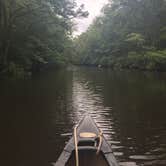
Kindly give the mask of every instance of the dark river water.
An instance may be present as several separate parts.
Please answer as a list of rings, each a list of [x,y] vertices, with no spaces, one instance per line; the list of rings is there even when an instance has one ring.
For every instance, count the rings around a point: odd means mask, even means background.
[[[62,136],[61,134],[72,132],[72,128],[84,115],[88,113],[93,117],[97,124],[103,131],[106,138],[111,145],[116,157],[122,166],[166,166],[166,73],[157,73],[129,71],[114,71],[106,69],[90,68],[79,68],[76,67],[67,69],[48,72],[27,80],[16,80],[0,81],[0,117],[1,129],[0,138],[1,142],[0,146],[1,156],[0,165],[5,166],[48,166],[55,163],[63,148],[70,136]]]

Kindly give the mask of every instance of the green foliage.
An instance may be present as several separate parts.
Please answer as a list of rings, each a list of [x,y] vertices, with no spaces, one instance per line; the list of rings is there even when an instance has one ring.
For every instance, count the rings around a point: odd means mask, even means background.
[[[146,53],[140,54],[136,52],[129,52],[127,57],[121,57],[114,59],[113,63],[112,64],[108,64],[113,68],[126,68],[131,69],[148,70],[152,70],[165,71],[166,69],[166,50],[162,50],[164,51],[147,51]]]
[[[29,71],[35,68],[36,69],[50,63],[53,64],[64,64],[70,55],[65,53],[67,49],[70,54],[69,45],[72,45],[71,36],[73,25],[72,18],[79,17],[85,17],[89,14],[84,10],[84,6],[77,7],[76,1],[64,0],[0,0],[0,71],[10,68],[14,72],[16,67],[13,65],[20,66],[25,70]]]
[[[9,66],[8,64],[7,73],[11,76],[13,76],[19,78],[23,78],[29,74],[26,72],[25,72],[24,68],[18,65],[13,62],[10,62]]]
[[[165,66],[166,64],[165,59],[166,37],[166,21],[165,17],[166,13],[166,1],[164,0],[113,0],[104,7],[102,11],[104,13],[99,17],[97,18],[85,33],[80,35],[75,41],[75,48],[77,63],[83,64],[107,66],[115,68],[133,68],[151,70],[165,70]]]
[[[136,46],[136,47],[140,47],[144,45],[145,41],[144,37],[143,36],[143,35],[136,33],[132,33],[127,35],[127,39],[125,41],[129,43],[130,44],[132,44]]]

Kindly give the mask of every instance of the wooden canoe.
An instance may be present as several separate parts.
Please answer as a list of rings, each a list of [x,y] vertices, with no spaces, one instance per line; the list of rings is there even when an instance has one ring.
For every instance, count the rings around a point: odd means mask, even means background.
[[[69,141],[65,147],[59,158],[55,164],[54,166],[76,166],[76,153],[78,154],[79,162],[78,160],[79,166],[118,166],[118,164],[114,156],[110,146],[107,142],[103,135],[101,140],[99,137],[101,137],[101,132],[93,120],[89,115],[86,115],[80,122],[77,127],[76,133],[75,134]],[[77,148],[76,150],[75,144],[77,142]],[[75,137],[78,137],[76,142]],[[100,145],[100,149],[98,149],[99,147]],[[95,152],[99,151],[98,152],[98,153]]]

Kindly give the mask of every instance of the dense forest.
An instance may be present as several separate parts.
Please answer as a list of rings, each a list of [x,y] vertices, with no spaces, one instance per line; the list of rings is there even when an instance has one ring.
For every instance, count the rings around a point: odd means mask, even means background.
[[[75,1],[65,0],[0,0],[0,75],[5,74],[18,75],[26,73],[33,71],[41,70],[45,66],[56,65],[62,65],[67,62],[69,62],[72,50],[72,42],[71,38],[73,23],[73,19],[79,17],[88,17],[88,12],[84,10],[84,5],[78,6]]]
[[[75,51],[76,51],[74,59],[76,64],[81,64],[101,66],[105,66],[113,68],[123,68],[145,70],[153,70],[166,71],[166,0],[111,0],[102,10],[102,14],[94,20],[93,24],[89,27],[87,31],[79,36],[75,41]]]
[[[88,16],[88,11],[84,11],[84,5],[78,6],[75,1],[67,0],[0,0],[0,75],[4,75],[8,74],[15,75],[22,75],[25,73],[30,73],[40,71],[44,68],[52,66],[62,66],[69,63],[88,65],[102,66],[114,68],[124,68],[146,70],[155,70],[166,71],[166,0],[111,0],[103,7],[101,15],[97,17],[89,27],[88,30],[73,40],[72,34],[74,25],[74,18],[83,18]]]

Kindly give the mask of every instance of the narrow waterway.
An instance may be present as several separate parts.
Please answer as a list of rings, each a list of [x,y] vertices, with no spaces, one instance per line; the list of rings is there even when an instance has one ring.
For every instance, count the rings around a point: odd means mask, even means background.
[[[115,155],[122,166],[166,166],[166,73],[158,73],[130,71],[114,71],[107,69],[89,68],[83,67],[79,68],[78,67],[44,73],[28,80],[16,80],[0,81],[0,94],[1,132],[1,143],[2,159],[1,164],[4,166],[48,166],[55,162],[63,149],[65,143],[71,136],[61,136],[61,134],[67,133],[71,133],[73,125],[77,123],[84,115],[88,113],[94,118],[98,125],[103,131],[106,138],[111,145]]]

